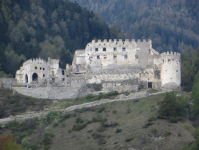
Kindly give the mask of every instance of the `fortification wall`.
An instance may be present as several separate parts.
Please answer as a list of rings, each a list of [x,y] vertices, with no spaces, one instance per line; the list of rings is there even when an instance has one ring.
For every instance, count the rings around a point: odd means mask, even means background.
[[[0,88],[12,88],[13,85],[17,85],[17,83],[16,79],[12,78],[0,78]]]

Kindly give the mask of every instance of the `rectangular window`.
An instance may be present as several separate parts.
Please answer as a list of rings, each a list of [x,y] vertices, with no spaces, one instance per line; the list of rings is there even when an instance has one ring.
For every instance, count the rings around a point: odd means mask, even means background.
[[[117,59],[117,55],[113,55],[113,59]]]
[[[35,66],[35,69],[37,69],[37,66]]]
[[[128,57],[128,55],[124,55],[124,59],[127,59]]]
[[[95,51],[98,51],[98,48],[95,48]]]
[[[126,51],[126,48],[124,47],[123,46],[122,51]]]
[[[114,46],[113,51],[117,51],[117,48],[115,47]]]
[[[97,59],[100,59],[100,57],[101,56],[97,55]]]
[[[45,77],[45,74],[43,74],[43,77]]]
[[[106,48],[103,48],[103,51],[106,51]]]
[[[135,59],[138,59],[140,57],[137,55],[135,55]]]

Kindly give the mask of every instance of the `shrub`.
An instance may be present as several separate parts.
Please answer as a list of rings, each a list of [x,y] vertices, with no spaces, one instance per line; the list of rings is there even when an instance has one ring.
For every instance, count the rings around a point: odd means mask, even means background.
[[[117,110],[113,110],[112,113],[115,114],[117,113]]]
[[[84,123],[77,123],[79,124],[75,124],[72,128],[73,131],[79,131],[83,129],[88,125]]]
[[[143,128],[147,128],[147,127],[152,125],[154,123],[152,122],[148,122],[143,126],[141,127]]]
[[[96,130],[99,132],[104,132],[106,130],[105,126],[102,126],[102,125]]]
[[[46,116],[46,120],[48,121],[50,121],[53,120],[51,121],[55,120],[55,119],[59,114],[59,112],[53,111],[49,112]]]
[[[171,132],[168,130],[167,130],[163,132],[162,135],[162,136],[166,138],[170,136]]]
[[[173,117],[170,117],[168,121],[171,123],[177,123],[178,122],[177,118]]]
[[[119,133],[123,130],[121,129],[115,129],[117,130],[114,132]]]
[[[43,135],[42,138],[42,144],[47,148],[48,147],[49,149],[49,146],[52,142],[52,138],[55,136],[51,133],[46,131]]]
[[[76,119],[75,123],[83,123],[84,121],[84,119],[83,121],[79,115]]]
[[[57,127],[59,123],[56,119],[53,123],[53,127]]]
[[[127,113],[130,113],[131,112],[131,108],[129,106],[127,109]]]
[[[105,107],[102,107],[98,109],[97,112],[100,113],[105,110]]]
[[[131,142],[129,141],[133,140],[133,136],[131,136],[125,139],[126,142]]]
[[[94,95],[92,94],[87,95],[85,98],[88,99],[93,99],[94,97]]]
[[[158,119],[154,116],[153,116],[149,118],[148,121],[149,122],[151,122],[156,120]]]
[[[99,100],[103,98],[104,94],[100,92],[98,95],[97,97],[96,95],[96,100]]]
[[[155,136],[158,132],[157,129],[153,128],[152,130],[151,128],[151,134],[152,132]]]
[[[23,150],[23,148],[21,148],[21,146],[17,144],[14,140],[14,138],[12,134],[8,133],[9,134],[2,134],[0,138],[0,150]]]

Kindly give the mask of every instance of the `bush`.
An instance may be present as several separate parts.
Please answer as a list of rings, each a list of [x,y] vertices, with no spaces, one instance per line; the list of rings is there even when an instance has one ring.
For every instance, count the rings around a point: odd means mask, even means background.
[[[156,120],[158,119],[154,116],[153,116],[149,118],[148,121],[149,122],[151,122]]]
[[[112,113],[115,114],[117,113],[117,110],[113,110]]]
[[[171,123],[177,123],[178,122],[177,118],[173,117],[170,117],[168,121]]]
[[[49,146],[52,142],[52,138],[55,136],[51,133],[46,131],[43,135],[42,138],[42,144],[47,148],[48,147],[49,149]]]
[[[3,150],[23,150],[23,148],[21,148],[21,146],[17,144],[14,140],[14,138],[12,134],[8,133],[9,134],[2,134],[0,138],[0,149]]]
[[[117,130],[114,132],[119,133],[123,130],[121,129],[115,129]]]
[[[98,109],[97,112],[100,113],[105,110],[105,107],[102,107]]]
[[[152,130],[151,128],[151,134],[152,132],[155,136],[158,132],[157,129],[153,128]]]
[[[143,128],[147,128],[149,126],[153,125],[153,122],[148,122],[143,126],[141,127]]]
[[[94,97],[94,95],[92,94],[87,95],[85,98],[88,99],[93,99]]]
[[[166,138],[170,136],[171,132],[168,130],[167,130],[163,132],[162,135],[162,136]]]
[[[84,123],[77,123],[79,124],[75,124],[72,128],[73,131],[79,131],[83,129],[88,125]]]
[[[133,136],[131,136],[127,138],[126,137],[125,142],[131,142],[129,141],[133,140]]]
[[[79,115],[76,119],[75,123],[83,123],[84,121],[84,119],[83,121]]]

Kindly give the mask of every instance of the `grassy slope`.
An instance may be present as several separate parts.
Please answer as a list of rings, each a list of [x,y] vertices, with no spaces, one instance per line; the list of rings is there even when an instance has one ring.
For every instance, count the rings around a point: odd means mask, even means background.
[[[192,128],[189,122],[186,122],[174,124],[169,123],[164,120],[156,120],[153,125],[147,128],[143,129],[142,126],[146,123],[148,118],[152,116],[156,115],[157,107],[157,101],[161,101],[164,95],[159,95],[155,96],[152,96],[145,98],[139,100],[139,102],[134,102],[134,100],[127,101],[123,102],[117,102],[105,104],[97,107],[88,111],[81,113],[76,113],[76,115],[81,117],[84,121],[88,120],[92,120],[93,117],[100,118],[107,118],[107,123],[118,122],[120,126],[114,127],[109,127],[103,132],[99,132],[96,130],[100,127],[100,123],[92,123],[87,125],[87,127],[80,131],[74,131],[70,132],[72,128],[75,123],[75,117],[70,118],[64,122],[64,125],[60,124],[55,128],[52,129],[54,136],[53,143],[50,149],[53,150],[57,149],[61,150],[68,149],[66,150],[74,149],[78,150],[87,149],[97,149],[101,147],[103,150],[104,148],[111,149],[125,149],[130,146],[130,147],[139,149],[143,148],[160,149],[178,149],[182,146],[194,140]],[[152,141],[149,137],[154,135],[150,131],[155,128],[156,128],[158,132],[157,136],[159,136],[166,130],[170,130],[172,134],[168,137],[170,138],[159,141]],[[96,110],[101,107],[105,107],[105,111],[97,114]],[[135,138],[133,140],[127,143],[125,139],[132,136]],[[103,136],[99,138],[94,139],[93,135],[97,133]],[[123,129],[121,133],[114,133],[119,128]],[[106,144],[101,144],[102,141],[106,141]],[[127,113],[127,110],[131,109],[130,113]],[[117,111],[117,113],[113,113],[113,109]],[[87,132],[91,130],[93,132]]]
[[[12,115],[17,115],[23,113],[27,111],[38,111],[43,110],[45,105],[47,105],[51,104],[51,100],[40,99],[32,98],[34,97],[25,96],[15,93],[13,96],[13,90],[11,89],[0,89],[0,118],[4,118],[9,116]]]
[[[68,150],[73,149],[77,150],[88,149],[100,149],[98,148],[107,149],[126,149],[130,147],[138,149],[180,149],[181,146],[185,145],[194,141],[193,134],[193,128],[190,122],[181,122],[174,124],[169,123],[164,120],[157,120],[152,122],[155,123],[147,128],[142,128],[149,118],[156,115],[158,107],[157,102],[163,100],[163,93],[158,95],[149,97],[135,100],[131,100],[127,101],[109,103],[98,106],[88,109],[77,110],[73,112],[70,112],[70,118],[65,121],[61,123],[59,119],[52,120],[45,123],[39,122],[40,125],[36,127],[29,137],[32,143],[40,144],[41,146],[42,136],[45,131],[49,131],[53,133],[54,137],[50,146],[50,150]],[[75,100],[68,100],[58,101],[55,103],[51,103],[44,100],[36,99],[20,95],[14,96],[12,94],[12,90],[6,89],[0,89],[1,102],[5,103],[6,112],[9,113],[15,106],[19,107],[18,104],[22,103],[24,104],[28,102],[34,101],[36,103],[33,105],[27,105],[25,110],[30,110],[39,109],[39,108],[43,109],[43,102],[50,108],[64,108],[75,104],[89,102],[84,98],[79,98]],[[117,121],[118,125],[114,127],[101,128],[105,130],[100,131],[102,132],[97,131],[101,126],[99,122],[92,122],[83,129],[79,131],[73,131],[72,128],[78,116],[79,116],[83,119],[85,123],[92,119],[93,117],[98,118],[105,118],[108,120],[104,123],[111,124]],[[153,129],[157,129],[158,133],[154,136],[159,137],[166,130],[170,130],[171,134],[168,138],[158,141],[151,140],[151,137],[155,135],[150,131]],[[9,127],[2,130],[0,130],[1,134],[10,131]],[[133,140],[129,142],[124,141],[128,138],[133,136]],[[16,140],[19,139],[19,133],[14,133]],[[116,129],[122,129],[121,133],[116,133]],[[57,120],[58,122],[58,126],[54,127],[53,126]],[[101,112],[98,111],[102,108],[105,110]],[[21,110],[15,113],[20,115]],[[157,91],[151,90],[148,92],[155,92]],[[14,103],[9,103],[12,99]],[[41,150],[44,147],[40,146]],[[23,131],[24,134],[27,131]]]

